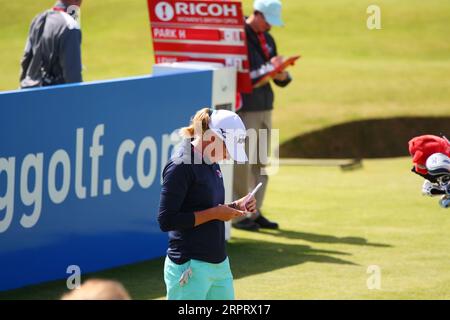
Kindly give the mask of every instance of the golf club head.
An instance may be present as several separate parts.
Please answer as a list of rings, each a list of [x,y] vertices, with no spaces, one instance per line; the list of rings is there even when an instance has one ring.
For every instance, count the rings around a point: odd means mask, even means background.
[[[428,158],[426,162],[426,167],[430,175],[437,176],[437,177],[446,176],[444,175],[450,176],[450,158],[444,154],[440,153],[435,153],[428,157]]]

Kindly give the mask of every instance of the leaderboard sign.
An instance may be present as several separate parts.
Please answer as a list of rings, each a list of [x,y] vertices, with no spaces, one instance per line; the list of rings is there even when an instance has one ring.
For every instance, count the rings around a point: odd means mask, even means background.
[[[217,62],[229,66],[235,66],[238,71],[238,92],[251,92],[252,88],[249,72],[249,65],[245,31],[245,25],[241,2],[226,0],[148,0],[148,5],[156,63],[191,61]]]

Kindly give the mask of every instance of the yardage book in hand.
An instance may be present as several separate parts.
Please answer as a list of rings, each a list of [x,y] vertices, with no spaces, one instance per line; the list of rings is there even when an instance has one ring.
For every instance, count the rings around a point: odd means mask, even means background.
[[[259,80],[253,85],[253,88],[257,88],[262,86],[269,82],[275,75],[281,72],[282,72],[290,66],[295,64],[295,62],[302,56],[299,55],[290,57],[277,67],[271,71],[267,73]]]

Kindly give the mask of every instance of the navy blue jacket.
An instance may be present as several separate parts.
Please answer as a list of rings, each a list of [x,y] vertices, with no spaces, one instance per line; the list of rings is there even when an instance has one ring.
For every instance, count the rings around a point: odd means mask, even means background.
[[[275,41],[269,32],[265,32],[264,34],[270,55],[269,59],[266,58],[257,35],[247,23],[245,27],[249,55],[250,71],[251,73],[252,83],[255,83],[262,77],[254,74],[258,74],[258,71],[270,62],[270,59],[278,55]],[[238,111],[264,111],[273,109],[274,98],[274,94],[270,83],[269,83],[253,90],[253,92],[249,94],[242,94],[242,100],[243,104],[241,109]],[[274,82],[277,86],[284,87],[288,85],[292,80],[290,76],[286,80],[282,81],[274,80]]]
[[[220,263],[226,259],[225,236],[224,221],[214,220],[195,227],[195,219],[194,212],[212,208],[224,203],[224,188],[221,170],[218,164],[208,164],[203,161],[201,156],[194,152],[190,140],[185,139],[163,170],[163,182],[160,201],[158,220],[161,230],[169,233],[169,247],[167,252],[169,259],[178,264],[182,264],[192,259],[213,263]]]

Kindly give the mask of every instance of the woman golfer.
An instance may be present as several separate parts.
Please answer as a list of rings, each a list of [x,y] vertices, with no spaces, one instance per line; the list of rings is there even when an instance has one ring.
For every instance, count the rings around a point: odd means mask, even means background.
[[[224,222],[256,210],[256,200],[251,194],[228,205],[224,205],[224,188],[222,174],[218,162],[230,157],[237,162],[247,162],[244,145],[245,141],[245,127],[238,115],[230,111],[222,110],[213,111],[207,108],[197,111],[189,127],[181,129],[181,135],[185,138],[163,170],[163,179],[158,220],[162,231],[169,232],[169,246],[164,268],[164,278],[167,290],[167,299],[194,300],[234,300],[233,278],[226,250]]]

